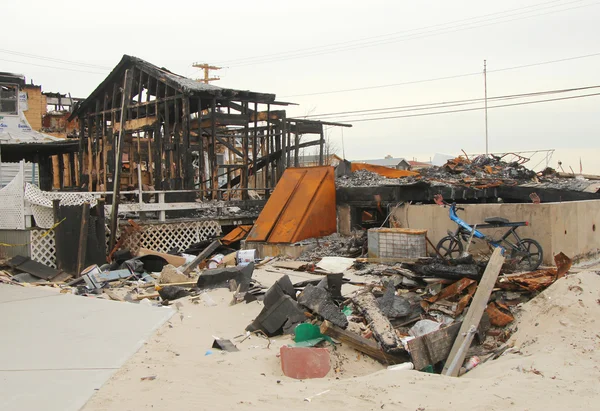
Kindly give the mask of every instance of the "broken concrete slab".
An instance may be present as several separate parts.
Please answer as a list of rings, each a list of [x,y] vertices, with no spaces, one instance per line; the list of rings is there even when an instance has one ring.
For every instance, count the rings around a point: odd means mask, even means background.
[[[158,282],[160,284],[179,283],[191,281],[189,277],[185,275],[174,266],[170,264],[164,266],[161,272]]]
[[[254,264],[251,263],[245,266],[240,266],[211,269],[206,270],[198,277],[197,284],[198,288],[203,288],[223,286],[228,286],[228,281],[232,279],[236,280],[237,284],[242,286],[241,291],[246,291],[242,288],[248,288],[254,269]]]
[[[348,320],[345,315],[333,301],[331,295],[324,288],[308,285],[298,297],[298,302],[337,326],[345,329],[348,325]]]

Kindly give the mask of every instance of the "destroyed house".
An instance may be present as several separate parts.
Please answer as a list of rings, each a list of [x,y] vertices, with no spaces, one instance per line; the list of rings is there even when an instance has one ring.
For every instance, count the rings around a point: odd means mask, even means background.
[[[79,153],[81,180],[89,191],[110,191],[114,188],[115,168],[119,168],[119,188],[149,191],[158,190],[179,190],[181,195],[170,193],[172,201],[192,200],[193,196],[206,199],[248,199],[250,190],[253,197],[267,198],[286,168],[299,165],[300,148],[318,146],[320,164],[323,164],[324,135],[322,122],[288,118],[281,108],[289,103],[278,102],[273,94],[223,88],[186,78],[135,57],[125,55],[103,82],[82,102],[74,109],[70,119],[78,118],[80,126]]]
[[[25,77],[18,74],[0,73],[0,164],[5,163],[0,169],[10,172],[16,167],[16,163],[23,161],[36,164],[39,170],[39,186],[44,190],[51,190],[55,173],[61,181],[65,172],[64,167],[53,169],[51,157],[57,155],[61,158],[65,155],[73,159],[78,147],[78,141],[63,139],[39,132],[33,129],[25,116],[24,112],[28,111],[28,100],[26,90]],[[8,182],[0,176],[0,181]],[[13,165],[5,165],[9,162]]]

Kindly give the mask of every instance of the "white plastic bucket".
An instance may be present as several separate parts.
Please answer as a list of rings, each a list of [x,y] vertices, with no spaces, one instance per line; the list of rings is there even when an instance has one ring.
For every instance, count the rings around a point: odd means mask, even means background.
[[[252,262],[252,264],[255,260],[256,250],[254,249],[250,249],[246,250],[239,250],[237,254],[237,264],[241,266],[243,266],[247,265]]]

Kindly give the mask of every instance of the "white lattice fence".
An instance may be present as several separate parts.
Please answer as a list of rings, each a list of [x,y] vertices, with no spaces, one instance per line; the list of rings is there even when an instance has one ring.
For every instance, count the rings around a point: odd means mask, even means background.
[[[55,234],[54,230],[50,230],[46,236],[42,237],[47,230],[37,229],[30,229],[30,258],[35,261],[39,262],[53,268],[56,268],[56,257]]]
[[[183,222],[143,225],[140,231],[135,232],[124,241],[122,248],[129,248],[131,252],[135,254],[141,247],[165,253],[176,247],[180,250],[184,250],[192,244],[221,234],[221,227],[218,221],[196,221],[194,222]]]
[[[218,221],[197,221],[195,222],[182,222],[146,225],[141,225],[141,230],[133,233],[124,242],[121,248],[129,248],[134,255],[142,247],[161,252],[167,252],[176,247],[183,250],[195,243],[221,234],[222,230]],[[30,229],[30,251],[31,259],[56,269],[56,250],[54,230],[50,230],[46,236],[41,236],[48,230],[36,229]],[[109,230],[107,226],[107,243]]]

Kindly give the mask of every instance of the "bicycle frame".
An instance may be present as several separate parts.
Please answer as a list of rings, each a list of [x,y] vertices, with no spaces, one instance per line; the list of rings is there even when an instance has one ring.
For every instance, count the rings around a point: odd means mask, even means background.
[[[456,212],[456,202],[450,205],[449,215],[451,220],[456,223],[459,227],[454,236],[461,234],[461,230],[464,230],[468,234],[476,238],[482,239],[495,248],[501,248],[504,252],[507,248],[501,245],[503,241],[508,244],[510,248],[520,253],[520,251],[517,245],[522,241],[516,231],[517,227],[528,225],[528,222],[512,222],[497,224],[485,224],[479,225],[479,227],[486,228],[491,228],[510,227],[499,241],[490,240],[487,236],[467,223],[458,216]],[[517,242],[515,245],[506,239],[513,234]]]

